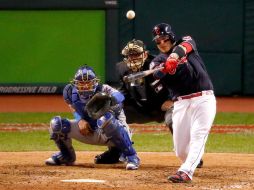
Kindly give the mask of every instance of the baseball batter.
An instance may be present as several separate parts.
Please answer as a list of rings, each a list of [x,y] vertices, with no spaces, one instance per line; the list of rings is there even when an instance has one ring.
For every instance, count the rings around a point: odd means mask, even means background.
[[[114,148],[120,151],[121,155],[121,161],[126,161],[126,170],[134,170],[138,169],[140,161],[133,146],[132,147],[131,135],[122,106],[124,97],[120,92],[108,85],[99,83],[99,80],[91,67],[87,66],[83,66],[78,69],[72,82],[66,86],[63,92],[63,96],[65,101],[70,107],[73,112],[75,119],[73,120],[66,119],[59,116],[53,118],[50,123],[50,136],[55,142],[60,151],[49,158],[44,162],[48,165],[72,165],[76,159],[75,151],[72,145],[72,138],[87,144],[108,146],[110,150]],[[95,163],[100,163],[101,155],[95,157]],[[93,106],[97,106],[102,104],[102,109],[93,109]],[[107,106],[103,106],[103,100],[107,100]],[[106,158],[108,158],[112,152],[106,152]],[[113,156],[119,160],[119,155]]]
[[[178,170],[174,175],[168,177],[168,180],[175,183],[180,183],[191,182],[195,170],[198,165],[201,158],[204,153],[205,146],[216,112],[216,101],[213,90],[213,86],[204,64],[199,54],[194,40],[189,36],[185,36],[178,40],[177,39],[169,24],[162,23],[155,26],[152,31],[153,39],[161,53],[151,62],[150,67],[152,69],[163,65],[164,69],[154,73],[154,77],[163,81],[171,90],[174,103],[173,116],[172,114],[173,124],[173,136],[174,148],[176,155],[181,159],[182,164]]]

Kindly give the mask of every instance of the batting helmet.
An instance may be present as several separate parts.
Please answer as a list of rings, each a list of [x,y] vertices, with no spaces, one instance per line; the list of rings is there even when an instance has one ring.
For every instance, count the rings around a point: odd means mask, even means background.
[[[161,24],[157,24],[156,27],[155,25],[152,31],[153,36],[153,40],[154,40],[160,37],[167,36],[168,36],[171,41],[171,42],[175,42],[176,40],[176,38],[174,32],[172,30],[170,25],[165,23],[159,23]]]
[[[86,99],[93,95],[99,83],[99,79],[97,78],[95,73],[93,69],[90,67],[85,65],[85,66],[80,67],[76,73],[73,80],[70,82],[76,87],[77,91],[81,97]]]

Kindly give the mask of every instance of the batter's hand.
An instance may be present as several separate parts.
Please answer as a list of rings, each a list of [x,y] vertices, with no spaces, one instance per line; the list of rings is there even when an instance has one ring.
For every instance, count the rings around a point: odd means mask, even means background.
[[[93,132],[93,131],[90,126],[90,124],[86,121],[82,119],[78,122],[78,126],[81,134],[85,136],[87,135],[91,135]]]
[[[168,110],[172,107],[173,103],[171,100],[166,100],[161,106],[161,110],[163,111],[167,111]]]
[[[179,62],[177,58],[176,58],[171,55],[167,58],[165,65],[164,63],[164,70],[163,68],[162,72],[171,74],[171,75],[175,74],[177,66],[178,66],[178,62]]]

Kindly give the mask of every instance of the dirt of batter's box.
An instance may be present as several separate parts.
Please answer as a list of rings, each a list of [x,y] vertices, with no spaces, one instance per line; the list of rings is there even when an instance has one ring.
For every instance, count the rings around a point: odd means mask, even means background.
[[[0,189],[17,189],[21,190],[30,189],[60,189],[82,189],[101,190],[112,189],[145,190],[150,189],[154,190],[177,189],[181,190],[186,189],[198,190],[205,189],[254,189],[254,154],[236,154],[208,153],[204,155],[204,167],[200,169],[196,169],[192,183],[188,184],[173,184],[168,182],[167,177],[176,172],[180,164],[179,160],[175,156],[173,152],[154,153],[148,152],[137,153],[141,159],[141,167],[135,171],[126,171],[124,164],[104,165],[95,165],[92,158],[100,152],[77,152],[77,160],[75,166],[48,166],[44,165],[44,160],[48,158],[54,152],[0,152]],[[91,182],[87,183],[75,182],[64,182],[60,180],[71,180],[69,179],[100,180],[105,180],[101,183]]]

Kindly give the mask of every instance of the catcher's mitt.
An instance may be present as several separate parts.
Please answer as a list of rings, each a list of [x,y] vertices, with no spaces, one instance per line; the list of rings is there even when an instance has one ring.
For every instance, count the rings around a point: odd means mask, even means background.
[[[104,115],[110,109],[111,105],[111,97],[108,95],[104,93],[97,93],[90,99],[86,106],[86,110],[89,116],[94,119],[97,119]]]

